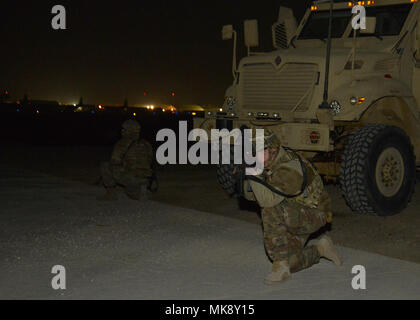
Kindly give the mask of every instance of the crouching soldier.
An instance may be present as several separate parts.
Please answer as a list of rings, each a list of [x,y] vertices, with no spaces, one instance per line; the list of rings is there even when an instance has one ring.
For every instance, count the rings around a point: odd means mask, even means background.
[[[140,132],[141,128],[138,122],[134,120],[127,120],[122,124],[121,138],[114,147],[110,162],[102,163],[101,170],[102,180],[107,192],[103,197],[98,198],[98,200],[117,200],[116,187],[118,186],[124,187],[125,193],[132,199],[137,200],[147,196],[147,189],[149,180],[154,172],[152,171],[153,151],[151,145],[145,140],[140,140]]]
[[[265,279],[265,284],[274,284],[284,282],[290,278],[291,274],[310,267],[319,262],[321,257],[331,260],[337,265],[342,265],[341,259],[330,238],[324,235],[317,239],[314,245],[306,245],[310,235],[320,230],[331,218],[331,201],[328,194],[325,190],[321,177],[310,163],[293,151],[283,148],[277,136],[269,130],[265,130],[264,142],[256,145],[264,145],[264,150],[256,150],[257,161],[264,164],[264,172],[258,176],[247,176],[244,185],[245,197],[249,200],[257,201],[262,210],[262,217],[264,233],[264,241],[266,250],[273,263],[272,271]]]

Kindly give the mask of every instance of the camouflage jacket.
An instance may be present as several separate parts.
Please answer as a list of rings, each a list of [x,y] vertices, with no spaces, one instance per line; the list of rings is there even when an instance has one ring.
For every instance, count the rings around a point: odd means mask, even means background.
[[[263,173],[259,178],[283,193],[292,195],[300,193],[303,182],[303,175],[301,165],[297,155],[280,147],[278,155],[271,166],[265,169]],[[330,206],[329,197],[326,192],[321,178],[311,163],[302,157],[303,162],[306,166],[307,180],[307,185],[303,193],[299,196],[286,200],[299,203],[299,204],[313,208],[319,208],[323,210],[330,211]],[[267,208],[274,207],[283,202],[286,198],[273,192],[263,185],[253,181],[248,181],[245,185],[246,197],[249,201],[255,199],[262,208]],[[252,189],[253,196],[250,194],[249,189]]]
[[[114,147],[111,158],[111,165],[116,166],[122,167],[124,171],[130,174],[141,177],[147,177],[152,175],[152,169],[151,169],[153,158],[153,153],[152,146],[145,140],[135,140],[125,137],[124,137],[118,141]]]

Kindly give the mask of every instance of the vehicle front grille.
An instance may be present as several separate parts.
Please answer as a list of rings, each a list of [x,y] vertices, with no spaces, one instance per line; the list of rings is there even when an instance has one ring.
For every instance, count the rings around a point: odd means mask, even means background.
[[[309,108],[309,103],[315,83],[319,77],[317,64],[299,63],[288,63],[278,70],[272,64],[266,63],[264,64],[253,64],[244,66],[241,75],[242,104],[244,109],[260,110],[265,111],[274,109],[280,111],[305,111]]]

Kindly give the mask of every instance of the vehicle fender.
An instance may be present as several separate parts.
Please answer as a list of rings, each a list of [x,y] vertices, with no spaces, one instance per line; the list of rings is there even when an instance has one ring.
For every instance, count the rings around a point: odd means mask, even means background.
[[[369,124],[384,124],[398,127],[404,130],[409,137],[414,147],[414,151],[416,155],[416,158],[420,160],[420,118],[416,108],[412,106],[413,101],[406,97],[391,96],[378,99],[371,104],[362,115],[359,122],[363,126]],[[414,102],[415,104],[415,99],[413,97]]]
[[[335,121],[360,121],[366,111],[376,104],[380,100],[390,97],[400,97],[405,100],[409,100],[414,98],[410,89],[405,84],[400,81],[392,79],[388,79],[383,77],[370,77],[360,80],[356,80],[339,87],[331,93],[330,103],[335,100],[339,102],[341,108],[334,118]],[[350,102],[353,97],[357,99],[358,102],[354,105]]]

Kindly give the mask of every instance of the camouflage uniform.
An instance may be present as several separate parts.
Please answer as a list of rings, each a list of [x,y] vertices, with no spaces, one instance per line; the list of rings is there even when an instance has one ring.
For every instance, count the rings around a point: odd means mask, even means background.
[[[254,181],[247,181],[245,185],[247,200],[256,200],[262,209],[262,216],[264,232],[264,240],[266,251],[273,262],[287,261],[291,272],[297,272],[318,263],[320,259],[320,254],[316,246],[305,246],[309,236],[324,226],[327,222],[327,217],[331,209],[331,201],[323,185],[322,179],[310,163],[306,160],[302,159],[306,167],[307,175],[307,186],[302,195],[292,198],[286,198],[273,192],[266,187]],[[303,179],[301,164],[297,155],[281,147],[279,142],[276,138],[275,141],[266,143],[266,147],[274,148],[278,150],[277,156],[271,165],[267,167],[259,178],[278,190],[289,195],[297,195],[301,190]],[[252,189],[252,194],[248,192]]]
[[[108,190],[112,190],[118,185],[123,186],[128,196],[134,199],[140,199],[141,195],[146,193],[146,188],[148,180],[152,174],[151,166],[153,157],[153,151],[151,145],[145,140],[140,140],[140,126],[135,120],[128,120],[123,125],[124,132],[122,137],[116,144],[113,150],[110,162],[102,163],[101,168],[102,178],[104,185]]]

